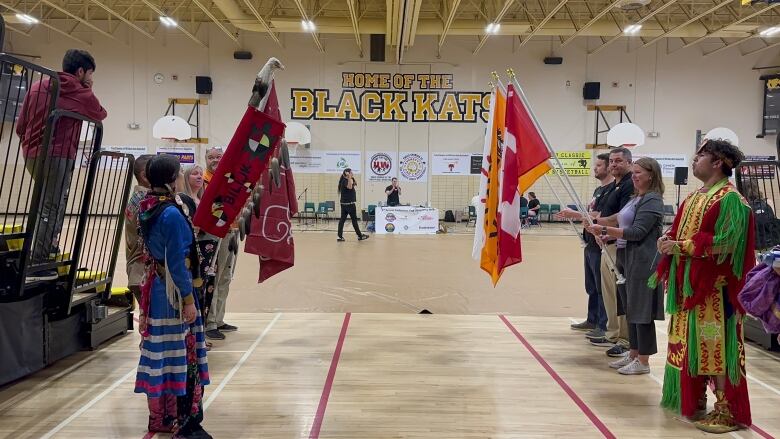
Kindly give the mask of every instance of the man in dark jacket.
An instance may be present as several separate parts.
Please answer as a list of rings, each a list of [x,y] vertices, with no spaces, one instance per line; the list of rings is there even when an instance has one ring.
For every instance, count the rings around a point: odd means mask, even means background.
[[[45,181],[42,194],[42,202],[32,255],[34,263],[46,262],[51,252],[58,253],[59,235],[62,229],[71,178],[73,172],[81,131],[81,121],[65,117],[59,119],[44,157],[41,150],[45,128],[50,115],[48,110],[53,90],[49,79],[43,79],[31,85],[23,103],[16,126],[16,132],[20,139],[27,171],[34,177],[38,161],[48,157],[41,176]],[[96,121],[103,121],[108,114],[92,91],[93,76],[96,66],[94,58],[87,51],[72,49],[66,52],[62,64],[63,71],[58,73],[59,83],[59,94],[56,101],[56,109],[74,112]],[[57,275],[55,270],[34,273],[28,277],[28,281],[55,279]]]

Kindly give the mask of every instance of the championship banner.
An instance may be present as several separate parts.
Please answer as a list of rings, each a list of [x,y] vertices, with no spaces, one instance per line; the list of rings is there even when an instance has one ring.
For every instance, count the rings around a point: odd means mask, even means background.
[[[676,167],[689,167],[690,163],[689,163],[686,155],[682,154],[670,154],[634,153],[633,156],[633,160],[643,157],[653,158],[658,162],[661,168],[663,177],[671,178],[674,177]]]
[[[156,153],[157,155],[164,154],[172,155],[178,158],[180,163],[183,167],[189,165],[195,164],[196,149],[195,146],[189,145],[176,145],[178,146],[158,147]]]
[[[563,151],[561,152],[557,152],[557,156],[563,167],[563,169],[568,176],[590,176],[591,170],[591,159],[592,153],[589,151],[581,151],[571,152]],[[554,173],[562,174],[562,170],[555,168],[548,172],[549,175],[554,175]]]
[[[472,153],[432,153],[431,168],[433,175],[471,175],[471,163]],[[481,157],[479,157],[480,161],[481,166]]]
[[[252,107],[248,107],[233,136],[203,196],[193,220],[194,225],[209,233],[218,237],[224,237],[239,214],[254,186],[267,166],[284,132],[285,124],[271,116]]]
[[[361,174],[362,164],[361,155],[361,151],[325,151],[323,155],[323,168],[325,173],[338,174],[342,174],[345,169],[350,168],[354,174]]]
[[[366,151],[366,178],[368,182],[390,182],[393,177],[397,177],[397,152],[384,152]]]
[[[133,155],[136,159],[140,156],[148,153],[148,146],[107,146],[103,145],[100,150]],[[82,169],[88,169],[91,158],[91,151],[86,153],[85,148],[80,148],[77,157],[76,162]],[[127,163],[123,160],[105,159],[100,162],[100,169],[118,169],[124,167]]]
[[[407,182],[427,182],[428,167],[427,152],[402,152],[399,161],[399,166],[400,180]]]
[[[304,148],[299,145],[295,150],[290,150],[290,161],[292,170],[296,173],[325,173],[324,158],[324,152]]]

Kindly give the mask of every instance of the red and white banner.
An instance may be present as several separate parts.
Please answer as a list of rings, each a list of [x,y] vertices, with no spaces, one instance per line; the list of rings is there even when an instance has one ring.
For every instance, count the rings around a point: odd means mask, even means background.
[[[245,244],[245,252],[258,255],[260,260],[259,284],[278,273],[294,266],[294,244],[291,226],[291,217],[298,212],[293,175],[292,170],[281,166],[281,187],[276,186],[268,171],[264,172],[259,182],[264,186],[260,202],[260,218],[255,217],[252,213],[250,231]]]
[[[259,181],[261,175],[266,169],[283,135],[285,126],[280,120],[275,88],[272,82],[266,111],[262,112],[253,107],[248,107],[233,136],[202,198],[193,220],[194,225],[211,234],[221,238],[225,236],[244,205],[255,184]]]

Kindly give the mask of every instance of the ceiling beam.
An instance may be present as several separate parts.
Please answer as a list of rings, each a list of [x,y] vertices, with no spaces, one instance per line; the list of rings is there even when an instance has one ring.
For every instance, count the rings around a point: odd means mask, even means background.
[[[97,0],[90,0],[95,4],[100,7],[105,11],[117,18],[124,23],[139,32],[143,35],[148,38],[154,39],[154,35],[153,35],[139,27],[134,23],[126,18],[121,14],[112,9],[108,6],[102,3]]]
[[[359,26],[357,12],[357,7],[356,0],[346,0],[349,9],[350,17],[351,22],[355,37],[357,46],[359,50],[359,54],[362,59],[363,53],[362,42],[359,30]]]
[[[725,45],[719,48],[709,52],[703,54],[704,58],[705,57],[715,54],[732,47],[736,46],[745,42],[753,38],[755,38],[756,37],[752,35],[743,38],[734,42]]]
[[[305,21],[310,21],[304,8],[301,0],[295,0],[295,4],[298,9],[302,19]],[[324,47],[322,45],[319,39],[318,35],[315,30],[315,32],[310,32],[315,43],[317,47],[321,53],[325,53]]]
[[[730,4],[732,0],[724,0],[705,11],[689,19],[680,25],[676,26],[653,39],[646,43],[640,47],[647,47],[651,45],[670,34],[689,25],[690,24],[715,11]]]
[[[439,50],[443,45],[446,37],[448,33],[454,19],[456,15],[458,7],[459,7],[461,0],[450,0],[451,2],[449,12],[445,21],[443,31],[439,39],[438,46]],[[448,0],[443,0],[444,3]]]
[[[504,16],[508,11],[509,7],[514,3],[514,0],[506,0],[502,8],[499,12],[496,17],[492,22],[495,23],[500,23]],[[479,43],[473,53],[474,54],[478,53],[483,46],[487,40],[490,34],[485,33],[481,38]]]
[[[91,46],[91,43],[87,42],[64,31],[56,27],[45,22],[42,16],[39,20],[40,24],[49,29],[62,35],[72,39],[84,45]],[[0,2],[0,6],[2,6],[16,13],[23,14],[26,13],[5,2]]]
[[[209,47],[194,35],[187,30],[183,25],[179,24],[176,28],[186,35],[189,38],[195,42],[203,48]],[[141,0],[146,6],[160,16],[168,16],[159,7],[152,3],[148,0]]]
[[[101,29],[80,17],[70,12],[56,4],[48,0],[42,0],[42,2],[51,7],[74,19],[80,23],[86,26],[111,39],[115,39],[115,37],[109,33]]]
[[[703,18],[698,19],[698,21],[705,29],[705,36],[713,31],[708,27]],[[692,19],[691,13],[689,13],[687,9],[680,4],[680,8],[684,14],[688,19]],[[723,44],[727,44],[727,41],[722,36],[718,39],[720,39]],[[680,37],[681,40],[684,46],[687,42],[684,37]],[[729,10],[731,9],[730,5],[726,5],[726,9]],[[668,51],[669,45],[667,43],[667,54],[672,53]],[[734,17],[734,12],[730,11],[730,12]],[[717,0],[713,0],[713,3],[716,3]]]
[[[570,42],[584,31],[590,27],[608,13],[616,6],[624,0],[615,0],[597,14],[587,23],[581,28],[577,30],[565,40],[562,42],[561,47],[563,47],[570,43]]]
[[[522,48],[531,38],[543,28],[546,23],[554,17],[556,13],[568,3],[568,0],[561,0],[559,4],[548,13],[542,21],[535,25],[531,33],[523,39],[522,37],[518,48]]]
[[[251,12],[273,40],[281,47],[281,43],[278,37],[272,30],[265,19],[261,16],[258,10],[253,5],[250,0],[243,0],[244,3]]]
[[[226,28],[218,19],[215,15],[198,0],[190,0],[204,12],[212,21],[215,24],[235,43],[238,45],[239,41],[237,37]]]
[[[703,36],[696,39],[669,53],[692,46],[718,32],[735,25],[740,24],[759,15],[769,11],[774,8],[780,5],[780,4],[775,3],[764,8],[760,10],[719,28],[708,33]],[[731,46],[731,44],[727,44],[726,46]]]
[[[647,15],[643,17],[634,24],[641,24],[650,19],[654,17],[659,13],[671,6],[678,1],[676,0],[670,0],[665,3],[652,11]],[[611,38],[605,43],[600,46],[589,53],[589,55],[593,55],[599,52],[618,39],[623,36],[623,32],[621,28],[621,32]]]
[[[742,56],[746,56],[762,52],[766,50],[772,49],[772,48],[780,46],[780,42],[774,42],[776,43],[766,45],[765,47],[749,52],[743,54]]]
[[[12,26],[8,25],[5,25],[6,29],[18,33],[27,37],[31,37],[31,34],[27,32],[25,32]]]

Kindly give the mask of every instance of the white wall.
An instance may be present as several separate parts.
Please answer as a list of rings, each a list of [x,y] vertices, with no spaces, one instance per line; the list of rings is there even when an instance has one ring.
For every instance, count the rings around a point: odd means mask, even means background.
[[[217,29],[203,25],[198,35],[210,48],[204,49],[174,30],[159,30],[155,41],[121,27],[116,40],[98,39],[88,49],[98,62],[94,88],[108,111],[104,145],[161,145],[151,137],[151,125],[165,112],[168,97],[194,97],[195,75],[207,75],[213,78],[214,91],[201,119],[201,137],[208,137],[213,145],[227,145],[249,97],[254,75],[269,56],[277,56],[288,68],[277,75],[277,87],[283,116],[290,117],[290,87],[328,88],[340,93],[342,71],[441,73],[453,73],[456,90],[487,91],[490,71],[513,67],[550,141],[558,150],[580,150],[593,141],[594,113],[586,112],[581,92],[584,81],[602,82],[602,104],[625,104],[632,119],[647,131],[660,131],[660,138],[649,138],[642,152],[683,153],[692,156],[696,130],[727,126],[736,131],[747,154],[775,154],[774,139],[755,139],[761,125],[762,85],[753,67],[775,62],[780,49],[769,50],[757,55],[741,56],[738,47],[704,58],[698,45],[666,55],[667,43],[672,49],[680,45],[679,41],[662,42],[645,49],[630,50],[628,40],[619,41],[594,56],[586,57],[585,44],[595,47],[600,41],[581,39],[555,53],[565,59],[562,66],[543,65],[542,58],[550,54],[550,39],[533,41],[518,51],[516,38],[494,37],[474,56],[475,37],[449,36],[439,58],[435,58],[436,39],[420,36],[404,58],[409,65],[376,64],[360,59],[352,36],[323,36],[326,54],[319,53],[308,35],[285,35],[283,49],[261,34],[242,34],[240,48],[254,52],[253,61],[235,61],[231,54],[238,48]],[[312,121],[313,149],[373,151],[383,149],[406,151],[480,151],[485,124],[425,123],[391,123]],[[429,176],[428,183],[406,184],[404,201],[419,202],[430,200],[444,208],[464,207],[474,190],[473,177],[461,177],[470,183]],[[4,50],[41,56],[36,62],[58,69],[63,51],[79,44],[43,29],[36,29],[31,38],[10,33]],[[366,184],[360,194],[364,205],[383,197],[384,184]],[[441,201],[436,185],[459,185],[451,200]],[[576,186],[584,193],[590,191],[594,183],[590,177],[579,177]],[[313,201],[333,199],[335,189],[327,187]],[[300,176],[303,184],[322,184],[323,177]],[[166,75],[163,85],[152,82],[156,72]],[[130,122],[141,123],[141,130],[127,129]],[[743,51],[755,47],[752,42],[739,46]],[[170,80],[173,74],[178,74],[179,81]]]

